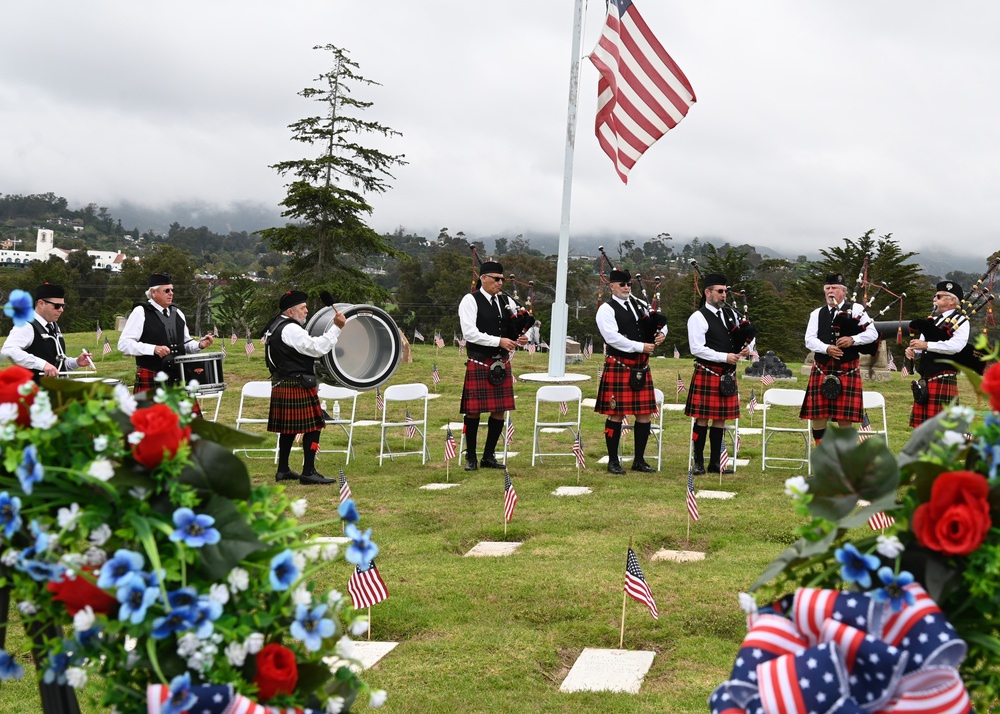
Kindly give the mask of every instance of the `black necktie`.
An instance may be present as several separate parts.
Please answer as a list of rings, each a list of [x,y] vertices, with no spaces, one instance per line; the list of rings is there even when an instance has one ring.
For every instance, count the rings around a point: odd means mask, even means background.
[[[503,313],[501,309],[499,300],[498,296],[494,295],[492,299],[493,304],[499,316],[503,318]]]
[[[57,327],[55,323],[49,323],[47,326],[48,333],[54,337],[58,336],[57,335]]]
[[[163,308],[163,312],[164,316],[169,318],[169,309],[167,308]]]

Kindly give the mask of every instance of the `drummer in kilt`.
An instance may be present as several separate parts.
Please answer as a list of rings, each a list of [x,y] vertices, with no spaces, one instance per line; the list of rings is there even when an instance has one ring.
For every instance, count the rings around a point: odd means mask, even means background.
[[[723,472],[720,463],[724,435],[725,421],[739,418],[740,408],[735,366],[740,358],[749,355],[749,348],[745,347],[739,352],[734,352],[731,331],[739,317],[725,305],[727,292],[727,277],[721,274],[706,274],[704,278],[702,306],[689,317],[687,325],[689,348],[695,359],[695,368],[685,407],[685,414],[695,420],[692,433],[693,451],[692,474],[697,475],[708,473],[733,473],[733,469],[727,467]],[[706,437],[710,444],[710,455],[707,467],[703,461]]]
[[[835,420],[841,428],[863,421],[863,391],[859,360],[859,347],[876,341],[879,337],[875,326],[866,313],[862,304],[846,300],[847,290],[843,274],[835,273],[827,276],[824,286],[825,305],[813,311],[810,315],[805,335],[805,346],[816,354],[799,418],[812,420],[813,438],[817,444],[823,439],[828,420]],[[862,332],[853,336],[840,336],[837,324],[844,320],[853,320],[866,326]]]
[[[512,338],[508,327],[516,311],[516,306],[507,295],[501,295],[504,280],[503,267],[499,262],[487,261],[480,266],[480,278],[475,291],[464,296],[458,307],[461,328],[466,345],[468,359],[460,410],[464,417],[463,429],[465,436],[467,451],[465,470],[472,471],[479,467],[500,469],[505,467],[495,458],[495,449],[505,423],[505,412],[515,409],[512,374],[508,358],[518,345],[526,345],[529,337],[525,334]],[[481,460],[477,462],[477,438],[481,412],[489,412],[488,429]]]
[[[264,334],[266,363],[271,374],[272,383],[267,430],[278,433],[278,460],[276,481],[297,479],[302,485],[336,483],[336,479],[324,477],[315,468],[316,455],[319,450],[320,431],[326,427],[318,394],[318,383],[314,368],[316,360],[333,350],[346,319],[342,313],[336,312],[333,320],[326,332],[314,338],[304,327],[308,313],[306,292],[288,291],[279,300],[280,314],[269,323]],[[303,434],[303,465],[301,475],[289,468],[289,458],[296,434]]]
[[[922,404],[915,399],[911,413],[909,425],[914,428],[936,415],[958,397],[957,371],[954,364],[944,362],[951,359],[966,347],[970,334],[969,320],[963,320],[946,340],[931,341],[923,334],[911,341],[905,351],[906,357],[912,360],[920,359],[916,369],[927,386],[927,397]],[[954,318],[964,293],[962,287],[954,281],[943,281],[938,283],[933,298],[938,314],[934,322],[940,326],[950,318]]]
[[[626,473],[619,460],[619,448],[623,417],[629,414],[635,415],[633,471],[648,473],[656,471],[644,460],[644,453],[651,429],[651,416],[656,410],[653,381],[649,368],[649,355],[665,340],[666,326],[656,333],[652,343],[642,342],[639,324],[640,308],[631,297],[631,276],[628,270],[612,269],[609,276],[612,299],[604,302],[598,309],[595,322],[606,344],[606,354],[594,412],[606,415],[605,432],[609,472],[618,475]]]

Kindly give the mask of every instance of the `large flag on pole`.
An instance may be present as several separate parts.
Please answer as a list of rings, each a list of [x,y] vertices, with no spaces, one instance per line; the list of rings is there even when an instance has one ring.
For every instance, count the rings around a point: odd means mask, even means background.
[[[640,15],[632,0],[608,0],[606,21],[599,43],[589,57],[599,72],[596,132],[602,150],[611,158],[622,181],[626,184],[629,172],[641,155],[661,137],[680,122],[696,101],[694,91],[684,74],[663,48]]]
[[[643,572],[633,550],[629,547],[627,555],[627,561],[624,590],[631,597],[647,606],[653,618],[658,620],[658,611],[650,589],[644,578]]]

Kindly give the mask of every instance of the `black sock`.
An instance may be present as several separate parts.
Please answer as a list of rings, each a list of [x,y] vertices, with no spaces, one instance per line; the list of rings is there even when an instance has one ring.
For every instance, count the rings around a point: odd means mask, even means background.
[[[815,443],[818,444],[820,443],[825,434],[826,429],[825,427],[821,429],[813,428],[812,433]]]
[[[294,441],[296,435],[280,433],[278,436],[278,459],[277,472],[286,472],[290,470],[289,463],[289,457]]]
[[[724,428],[720,427],[709,427],[710,456],[709,463],[714,466],[718,466],[719,464],[722,446],[722,442],[724,437]]]
[[[634,457],[633,464],[645,461],[644,457],[644,453],[651,430],[651,422],[636,422],[634,426]]]
[[[319,443],[320,431],[315,431],[304,434],[303,439],[303,450],[304,454],[303,461],[303,474],[311,473],[315,471],[315,461]]]
[[[490,417],[487,423],[488,429],[483,451],[483,458],[495,458],[495,449],[505,423],[504,419],[496,419]]]
[[[607,418],[605,425],[605,430],[606,444],[610,463],[619,463],[619,458],[618,454],[622,425],[620,421],[617,422]]]
[[[477,461],[477,437],[479,426],[479,414],[474,415],[466,415],[464,418],[464,428],[467,453],[467,460],[472,461]]]
[[[695,463],[703,466],[704,458],[704,450],[708,429],[708,425],[698,425],[696,422],[692,430],[693,452]]]

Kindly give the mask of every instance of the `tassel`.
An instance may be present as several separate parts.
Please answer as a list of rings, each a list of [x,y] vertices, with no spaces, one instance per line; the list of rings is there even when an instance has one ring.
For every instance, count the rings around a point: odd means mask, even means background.
[[[903,326],[899,325],[897,331],[897,344],[899,345],[903,345],[902,327]]]

